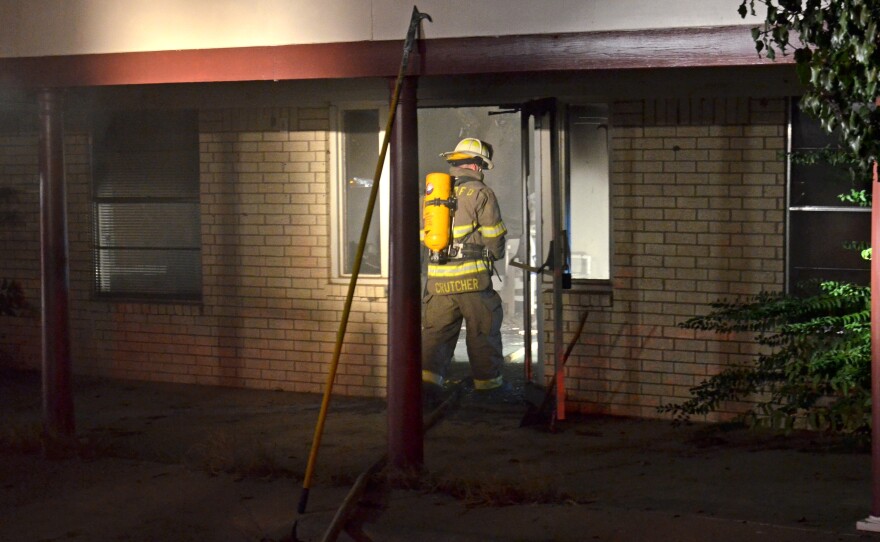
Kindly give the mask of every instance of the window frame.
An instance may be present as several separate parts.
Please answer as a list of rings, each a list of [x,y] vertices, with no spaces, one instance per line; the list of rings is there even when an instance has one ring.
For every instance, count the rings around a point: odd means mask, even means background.
[[[604,136],[595,140],[604,140],[605,163],[605,191],[604,208],[606,213],[604,225],[607,273],[608,277],[593,277],[575,276],[574,271],[574,261],[568,261],[569,268],[573,285],[581,285],[583,289],[589,287],[604,289],[610,286],[614,271],[613,260],[614,249],[613,244],[612,174],[613,168],[613,159],[611,135],[611,127],[612,109],[610,103],[600,102],[570,102],[562,105],[560,122],[562,140],[560,148],[563,155],[564,173],[562,177],[563,210],[563,224],[569,238],[566,249],[571,252],[572,239],[577,235],[573,230],[572,217],[574,213],[572,209],[574,202],[571,195],[578,191],[572,187],[572,146],[575,142],[573,125],[576,110],[604,109],[604,116],[589,116],[590,119],[601,119],[605,122],[596,123],[597,129],[603,128]],[[567,257],[571,259],[573,254],[569,253]],[[585,238],[590,236],[582,236],[578,238]]]
[[[192,134],[195,144],[192,152],[195,192],[195,196],[175,195],[120,195],[106,196],[98,195],[103,181],[99,177],[99,156],[103,153],[112,154],[113,150],[109,148],[99,148],[101,139],[96,132],[102,126],[109,126],[122,116],[145,112],[133,109],[100,111],[92,120],[89,138],[90,160],[90,198],[92,237],[92,294],[95,299],[105,301],[126,301],[156,303],[201,303],[204,295],[204,282],[202,258],[204,248],[201,233],[201,154],[200,150],[199,113],[194,109],[185,112],[193,117]],[[101,206],[114,204],[139,206],[162,205],[195,205],[192,227],[197,246],[183,247],[170,245],[154,247],[121,246],[105,246],[101,237],[107,226],[102,220]],[[158,291],[146,290],[136,292],[129,289],[105,290],[102,285],[106,278],[104,273],[118,271],[102,263],[102,252],[118,250],[123,251],[130,249],[180,251],[191,252],[198,263],[192,267],[190,276],[196,286],[191,292],[172,291],[167,289]],[[180,149],[155,150],[144,147],[115,152],[141,153],[148,152],[184,152]],[[165,111],[183,114],[181,110],[151,110],[148,115],[160,115]]]
[[[793,175],[795,168],[791,158],[791,153],[801,150],[821,149],[820,147],[801,146],[794,148],[795,115],[799,115],[798,119],[805,119],[808,123],[817,125],[818,121],[810,118],[803,112],[797,113],[798,103],[798,97],[788,99],[786,157],[785,248],[785,281],[784,288],[787,293],[796,293],[799,289],[793,282],[794,261],[792,255],[794,247],[794,215],[810,216],[812,213],[816,216],[841,213],[850,214],[854,213],[867,214],[866,220],[870,220],[871,208],[858,206],[842,202],[830,205],[820,205],[812,204],[794,205],[793,185],[797,182]],[[826,268],[813,268],[816,270],[823,269],[831,274],[844,272],[867,273],[870,281],[870,270],[869,263],[865,263],[866,269],[847,268],[839,265]],[[819,279],[823,281],[850,281],[846,278],[832,276]],[[824,167],[833,173],[833,168],[827,165],[819,164],[813,167]],[[833,143],[833,137],[825,134],[826,139]],[[801,170],[812,166],[800,165]],[[870,187],[871,183],[866,180],[866,184]],[[847,238],[846,242],[853,240]],[[869,238],[866,242],[870,243]]]
[[[342,240],[345,235],[347,214],[344,209],[345,201],[345,161],[346,155],[344,125],[344,116],[347,111],[374,110],[378,112],[377,140],[376,153],[377,159],[385,133],[385,125],[390,110],[387,104],[372,101],[339,102],[331,107],[331,136],[329,144],[330,157],[329,164],[330,199],[331,229],[330,251],[331,255],[330,283],[349,283],[353,274],[344,271],[345,253],[345,244]],[[368,274],[361,269],[358,277],[359,283],[369,285],[386,284],[389,274],[389,265],[390,152],[386,154],[379,181],[379,192],[377,196],[377,207],[373,212],[378,214],[379,227],[381,272],[377,274]],[[363,218],[358,221],[362,225]]]

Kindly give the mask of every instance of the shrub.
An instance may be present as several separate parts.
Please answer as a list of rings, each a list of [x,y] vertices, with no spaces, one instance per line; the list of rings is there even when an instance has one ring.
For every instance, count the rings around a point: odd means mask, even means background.
[[[692,398],[682,403],[662,405],[658,410],[673,414],[676,423],[687,421],[694,415],[702,415],[718,409],[726,401],[751,401],[754,406],[741,415],[749,424],[791,429],[800,426],[858,435],[870,435],[871,410],[870,385],[871,350],[870,345],[870,288],[834,282],[824,282],[819,285],[819,293],[808,297],[797,297],[776,293],[763,293],[742,301],[713,303],[710,314],[690,319],[680,325],[685,328],[722,332],[754,332],[758,343],[767,349],[750,364],[728,368],[691,389]]]

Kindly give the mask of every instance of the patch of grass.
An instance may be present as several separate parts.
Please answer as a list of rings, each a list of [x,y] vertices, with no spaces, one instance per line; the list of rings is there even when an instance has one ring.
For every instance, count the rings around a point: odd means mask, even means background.
[[[540,481],[520,481],[514,482],[506,480],[490,478],[473,480],[453,478],[433,479],[433,491],[445,493],[463,501],[469,507],[491,506],[496,507],[523,504],[558,504],[570,501],[571,497]]]
[[[549,480],[529,479],[510,480],[494,476],[489,476],[470,479],[408,472],[392,472],[385,472],[387,482],[394,488],[445,494],[464,502],[467,507],[499,507],[526,504],[563,504],[575,502],[572,497],[553,486]]]
[[[232,475],[238,479],[251,478],[268,479],[287,478],[294,477],[293,472],[280,464],[273,452],[264,443],[241,441],[225,432],[216,432],[209,435],[203,442],[193,446],[186,454],[187,463],[191,466],[204,471],[211,475],[227,474]]]

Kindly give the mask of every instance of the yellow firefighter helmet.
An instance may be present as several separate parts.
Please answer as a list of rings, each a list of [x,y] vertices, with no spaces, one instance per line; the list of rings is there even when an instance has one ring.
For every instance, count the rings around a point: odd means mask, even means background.
[[[482,167],[485,169],[493,169],[493,164],[491,160],[493,151],[490,145],[476,138],[464,138],[456,146],[454,151],[446,152],[439,155],[450,162],[463,161],[478,159],[482,161]]]

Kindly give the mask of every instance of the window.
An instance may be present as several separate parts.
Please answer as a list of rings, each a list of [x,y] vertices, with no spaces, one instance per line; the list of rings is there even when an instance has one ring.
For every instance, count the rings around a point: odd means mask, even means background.
[[[338,180],[333,205],[337,211],[334,257],[338,277],[346,276],[352,273],[355,258],[373,184],[375,171],[384,132],[382,121],[387,114],[387,108],[373,107],[351,107],[339,109],[337,117],[336,160],[334,178]],[[378,199],[374,208],[360,269],[360,276],[387,277],[388,215],[389,180],[386,155],[386,163],[381,175]]]
[[[191,111],[127,111],[110,113],[97,118],[93,127],[93,189],[95,264],[95,288],[97,295],[109,297],[187,300],[200,300],[202,287],[200,258],[201,250],[199,208],[199,156],[197,114]]]
[[[568,115],[568,157],[569,173],[565,193],[569,195],[566,205],[567,228],[569,233],[571,274],[573,279],[591,279],[606,280],[610,278],[610,179],[608,133],[608,105],[569,106]]]
[[[870,240],[870,209],[843,202],[837,197],[854,189],[870,188],[870,179],[852,179],[847,168],[832,166],[826,163],[803,164],[796,161],[790,162],[788,221],[788,291],[797,292],[809,288],[809,281],[824,280],[844,281],[867,285],[870,281],[870,262],[861,258],[860,251],[851,247],[862,243],[867,247]],[[790,118],[790,150],[794,153],[838,146],[837,139],[824,131],[817,121],[805,115],[793,100]]]

